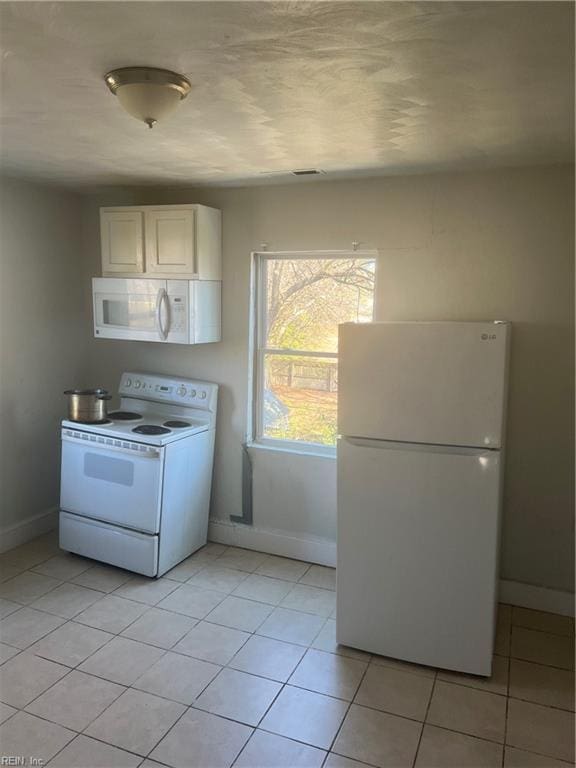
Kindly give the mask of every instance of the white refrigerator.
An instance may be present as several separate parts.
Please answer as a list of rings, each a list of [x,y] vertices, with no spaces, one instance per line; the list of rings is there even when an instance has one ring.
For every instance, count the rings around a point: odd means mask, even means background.
[[[510,323],[496,322],[382,322],[340,325],[339,351],[338,458],[337,642],[366,651],[411,662],[487,676],[491,674],[498,586],[500,520]]]

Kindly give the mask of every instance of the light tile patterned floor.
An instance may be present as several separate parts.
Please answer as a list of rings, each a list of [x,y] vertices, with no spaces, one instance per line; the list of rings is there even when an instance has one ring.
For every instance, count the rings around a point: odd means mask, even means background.
[[[335,639],[335,582],[333,569],[211,543],[158,581],[151,580],[60,552],[52,533],[0,556],[0,739],[2,754],[40,758],[53,768],[323,768],[552,768],[574,764],[574,620],[505,605],[500,607],[493,677],[489,680],[418,666],[337,646]]]

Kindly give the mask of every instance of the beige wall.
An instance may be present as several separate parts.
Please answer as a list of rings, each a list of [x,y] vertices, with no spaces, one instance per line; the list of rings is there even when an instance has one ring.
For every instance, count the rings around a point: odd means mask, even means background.
[[[115,388],[122,370],[132,368],[201,377],[222,383],[217,440],[213,516],[223,519],[238,513],[241,499],[241,444],[245,438],[248,366],[249,254],[264,241],[271,250],[349,248],[353,240],[379,251],[377,313],[379,319],[508,319],[514,323],[513,332],[503,538],[502,577],[555,588],[573,588],[573,287],[573,175],[570,167],[555,166],[445,175],[395,177],[353,181],[309,183],[236,189],[149,190],[131,195],[105,195],[87,200],[84,211],[86,270],[86,333],[90,333],[88,277],[99,273],[97,205],[135,201],[143,203],[200,202],[222,208],[224,226],[223,343],[196,348],[91,340],[91,368],[93,380]],[[324,527],[326,538],[334,538],[333,517]],[[264,511],[258,525],[267,525]]]
[[[66,405],[63,390],[80,382],[86,357],[85,346],[86,334],[81,322],[83,307],[80,215],[81,207],[79,198],[47,188],[5,179],[0,184],[0,484],[0,530],[3,545],[15,544],[25,527],[21,524],[57,506],[59,493],[59,421],[65,413]]]

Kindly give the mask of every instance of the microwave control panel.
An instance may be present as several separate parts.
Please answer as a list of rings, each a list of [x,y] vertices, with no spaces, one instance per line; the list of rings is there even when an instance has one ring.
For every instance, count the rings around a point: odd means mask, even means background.
[[[181,332],[187,331],[187,304],[185,296],[175,296],[169,295],[170,317],[170,331]]]

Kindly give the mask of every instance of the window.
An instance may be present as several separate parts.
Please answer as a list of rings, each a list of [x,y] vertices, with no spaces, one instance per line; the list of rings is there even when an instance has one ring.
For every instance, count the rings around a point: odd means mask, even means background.
[[[286,447],[319,449],[331,453],[336,443],[337,429],[338,362],[338,324],[346,322],[363,322],[372,320],[375,276],[375,255],[371,253],[348,252],[344,253],[317,253],[259,253],[254,255],[254,342],[253,435],[257,442]]]

